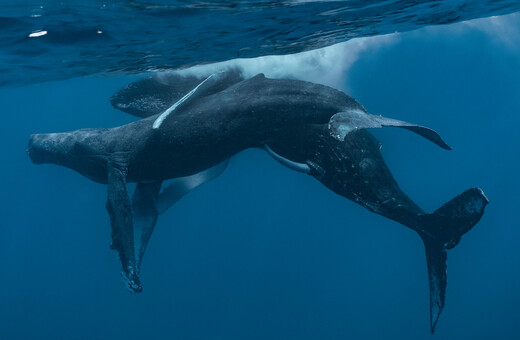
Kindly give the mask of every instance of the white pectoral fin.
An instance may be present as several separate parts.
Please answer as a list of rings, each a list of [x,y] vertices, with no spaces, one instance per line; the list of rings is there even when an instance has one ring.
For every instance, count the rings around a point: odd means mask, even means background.
[[[372,115],[358,109],[335,113],[331,118],[328,127],[332,136],[339,141],[343,141],[348,134],[359,129],[391,127],[400,127],[411,131],[429,140],[444,149],[451,150],[451,149],[444,141],[436,131],[426,127],[398,120]]]
[[[183,106],[194,101],[195,100],[205,96],[209,92],[217,86],[220,85],[221,81],[225,80],[228,73],[224,72],[219,72],[211,75],[205,79],[199,84],[170,107],[157,117],[153,124],[153,129],[158,129],[169,115],[180,109]]]
[[[292,170],[293,170],[304,173],[309,174],[311,170],[309,166],[308,165],[304,163],[300,163],[292,161],[278,154],[272,150],[269,146],[270,145],[265,144],[264,147],[265,149],[268,153],[270,155],[277,161],[281,164]]]
[[[157,203],[157,210],[160,215],[167,210],[181,198],[186,194],[197,187],[217,177],[222,174],[228,165],[229,159],[227,159],[215,166],[193,175],[189,176],[176,178],[171,180],[165,184],[163,189],[159,196]]]
[[[159,128],[165,119],[173,112],[181,106],[186,103],[194,99],[196,93],[212,76],[211,74],[209,77],[204,80],[198,85],[193,89],[185,95],[170,107],[166,110],[154,121],[153,125],[153,129],[155,129]]]

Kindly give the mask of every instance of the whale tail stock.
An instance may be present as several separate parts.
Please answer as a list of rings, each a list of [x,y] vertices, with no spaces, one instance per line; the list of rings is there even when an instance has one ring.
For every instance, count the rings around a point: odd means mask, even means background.
[[[453,248],[459,243],[461,236],[467,232],[480,220],[488,201],[481,189],[473,188],[466,191],[448,202],[431,214],[426,214],[402,192],[395,182],[379,152],[379,148],[376,142],[361,132],[363,129],[389,127],[397,127],[410,130],[431,141],[447,151],[451,149],[436,131],[426,127],[402,121],[369,114],[363,110],[353,109],[348,109],[331,116],[328,126],[330,137],[348,147],[335,146],[336,153],[352,158],[359,169],[361,175],[368,183],[373,182],[387,184],[375,194],[370,194],[374,191],[369,187],[354,193],[347,192],[333,180],[333,184],[339,189],[339,193],[354,200],[358,203],[373,211],[411,228],[419,233],[425,246],[428,270],[430,291],[430,314],[431,332],[433,333],[440,314],[444,306],[447,277],[446,270],[447,250]],[[361,157],[349,151],[348,146],[355,145],[357,140],[364,140]],[[379,164],[376,168],[358,166],[365,164]],[[360,197],[360,192],[365,197]]]
[[[431,332],[433,335],[437,321],[445,304],[445,294],[447,279],[447,250],[454,248],[459,242],[462,235],[469,231],[480,219],[484,212],[485,207],[489,202],[481,189],[475,188],[471,188],[451,200],[432,213],[419,216],[419,228],[418,232],[424,243],[428,270],[430,294],[430,320]]]
[[[372,125],[363,123],[364,116],[352,123],[346,119],[344,124],[351,124],[344,128],[333,124],[317,127],[305,137],[310,145],[317,144],[318,148],[312,149],[301,158],[307,159],[306,164],[311,168],[309,173],[334,192],[356,203],[373,212],[403,225],[417,232],[422,239],[425,247],[428,268],[430,295],[430,321],[432,334],[444,306],[447,277],[446,269],[447,251],[458,244],[463,234],[469,231],[480,219],[488,202],[482,190],[475,188],[469,189],[451,200],[432,213],[426,213],[402,191],[393,177],[384,160],[380,151],[380,143],[364,128],[389,126],[380,124],[380,118]],[[334,122],[339,123],[339,119],[348,118],[339,116]],[[339,133],[331,133],[331,127]],[[356,127],[349,130],[349,126]]]

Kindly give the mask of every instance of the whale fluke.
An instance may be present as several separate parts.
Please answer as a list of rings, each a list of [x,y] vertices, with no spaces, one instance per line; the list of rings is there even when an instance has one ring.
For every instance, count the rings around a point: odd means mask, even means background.
[[[437,132],[429,128],[422,126],[402,121],[369,114],[360,110],[355,109],[336,113],[336,114],[332,116],[329,122],[329,129],[332,136],[339,141],[343,141],[348,134],[359,129],[390,127],[400,127],[411,131],[431,141],[441,147],[447,150],[451,150],[451,148],[440,136]]]
[[[434,333],[436,324],[443,309],[445,301],[445,295],[447,280],[447,250],[453,248],[459,243],[461,236],[467,232],[479,221],[483,214],[486,206],[489,202],[481,189],[473,188],[466,191],[448,202],[431,214],[426,214],[421,216],[422,224],[422,229],[419,233],[424,243],[428,269],[430,296],[430,317],[431,333]]]

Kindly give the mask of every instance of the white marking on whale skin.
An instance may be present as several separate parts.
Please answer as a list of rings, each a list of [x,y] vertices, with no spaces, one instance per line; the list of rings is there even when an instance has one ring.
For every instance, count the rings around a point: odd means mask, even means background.
[[[47,34],[48,32],[44,30],[40,30],[42,31],[37,31],[29,34],[28,37],[33,38],[43,36]]]
[[[348,134],[359,129],[359,124],[363,128],[373,128],[380,127],[376,119],[372,120],[367,120],[364,124],[360,124],[360,120],[365,118],[367,114],[360,110],[355,109],[348,111],[348,115],[341,112],[332,116],[328,124],[328,128],[331,132],[331,135],[337,140],[342,142]]]
[[[213,77],[216,75],[212,74],[204,80],[192,90],[185,95],[174,104],[166,110],[154,121],[153,125],[153,129],[158,129],[166,118],[181,105],[189,99],[201,86]]]
[[[309,174],[311,170],[309,166],[307,164],[295,162],[281,156],[276,153],[266,144],[265,143],[264,147],[267,152],[277,161],[281,164],[293,170],[304,173]]]

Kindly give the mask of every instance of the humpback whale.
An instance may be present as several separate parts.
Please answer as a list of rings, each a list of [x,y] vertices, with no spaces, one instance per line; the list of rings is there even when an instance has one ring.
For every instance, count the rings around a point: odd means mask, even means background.
[[[480,220],[488,201],[480,188],[470,188],[431,213],[425,212],[402,191],[391,174],[380,152],[380,144],[367,129],[387,127],[397,127],[409,130],[447,150],[451,149],[434,130],[423,126],[370,114],[360,103],[345,93],[323,85],[291,79],[268,79],[262,73],[246,80],[234,69],[202,78],[172,74],[152,77],[132,83],[111,97],[111,102],[115,108],[142,118],[126,125],[105,129],[84,129],[68,132],[30,135],[27,151],[33,163],[51,163],[70,168],[96,182],[107,184],[107,209],[110,218],[112,246],[118,253],[122,265],[121,274],[130,291],[139,293],[142,289],[139,275],[142,258],[159,216],[190,190],[220,175],[225,169],[229,158],[247,148],[261,148],[286,167],[312,176],[334,192],[374,212],[399,223],[417,232],[425,246],[430,292],[430,325],[433,332],[445,303],[447,251],[458,244],[462,236]],[[136,182],[136,187],[131,197],[126,183]]]

